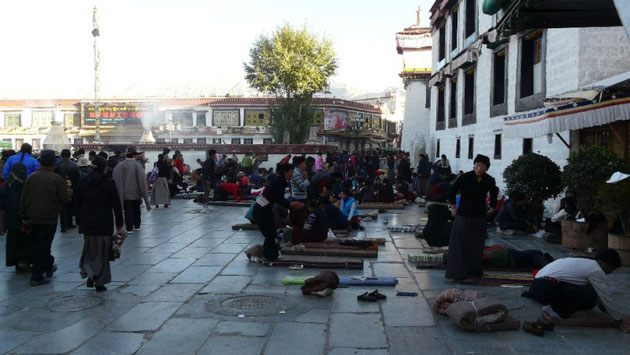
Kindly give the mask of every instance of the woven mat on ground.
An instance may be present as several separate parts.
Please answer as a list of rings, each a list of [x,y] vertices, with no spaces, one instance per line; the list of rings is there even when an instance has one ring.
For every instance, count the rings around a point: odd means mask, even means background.
[[[543,313],[543,318],[557,325],[566,326],[589,327],[612,328],[617,326],[612,318],[606,313],[599,312],[594,310],[589,310],[587,311],[579,311],[573,314],[570,318],[562,319],[552,318]]]
[[[423,224],[418,224],[416,225],[389,225],[387,226],[387,230],[393,232],[401,232],[406,233],[415,232],[419,229],[425,228]]]
[[[233,201],[209,201],[205,204],[209,205],[222,206],[228,206],[245,207],[249,207],[252,205],[252,201],[243,201],[239,202]]]
[[[258,226],[259,225],[250,223],[247,223],[243,224],[237,224],[232,226],[232,230],[259,230]]]
[[[378,250],[370,250],[366,249],[356,250],[345,249],[329,248],[313,248],[307,247],[303,248],[289,247],[284,247],[281,251],[281,255],[302,255],[325,256],[345,256],[349,257],[370,258],[374,258],[378,257]]]
[[[339,238],[329,239],[323,242],[330,243],[338,243],[344,240],[353,240],[370,241],[377,244],[378,245],[383,245],[387,242],[385,238],[365,238],[355,239],[351,237],[337,237]]]
[[[338,285],[349,286],[395,286],[398,282],[396,278],[392,277],[375,277],[363,278],[341,277]],[[303,285],[306,279],[313,277],[311,276],[285,276],[282,280],[283,285]]]
[[[363,259],[347,257],[321,256],[295,255],[287,255],[267,265],[269,266],[280,267],[301,266],[305,268],[339,269],[363,269]]]
[[[484,277],[477,279],[470,279],[459,281],[464,284],[481,285],[489,285],[493,286],[504,285],[530,285],[533,279],[532,273],[484,273]]]
[[[488,331],[509,330],[517,330],[520,326],[520,322],[509,316],[507,307],[498,301],[491,298],[477,298],[476,300],[455,302],[447,308],[446,313],[456,325],[464,330],[480,332]]]
[[[365,202],[363,203],[358,205],[358,210],[374,209],[378,210],[383,209],[389,210],[400,209],[404,209],[405,205],[398,203],[375,203]]]
[[[358,246],[344,245],[341,244],[337,241],[336,243],[326,242],[310,242],[300,243],[303,245],[307,248],[333,249],[359,250],[365,250],[366,248]]]

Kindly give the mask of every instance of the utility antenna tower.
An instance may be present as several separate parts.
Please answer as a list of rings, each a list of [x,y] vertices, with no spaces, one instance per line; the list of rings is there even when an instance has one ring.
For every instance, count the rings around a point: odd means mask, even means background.
[[[94,85],[95,107],[95,130],[94,143],[101,144],[100,129],[101,117],[99,107],[99,99],[100,79],[99,72],[100,58],[100,54],[98,44],[98,39],[100,35],[98,21],[98,16],[97,7],[95,6],[93,10],[93,27],[92,34],[94,41],[93,40],[94,60]]]

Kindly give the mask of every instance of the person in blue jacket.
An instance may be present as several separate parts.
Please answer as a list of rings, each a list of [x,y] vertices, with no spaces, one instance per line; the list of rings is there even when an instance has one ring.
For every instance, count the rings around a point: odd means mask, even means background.
[[[345,188],[341,194],[341,204],[340,209],[341,211],[349,222],[353,229],[357,229],[361,230],[365,229],[360,224],[361,220],[358,214],[358,205],[355,199],[351,195],[349,189]]]
[[[20,162],[26,167],[27,177],[39,169],[40,164],[32,155],[32,147],[29,143],[24,143],[21,148],[19,153],[10,157],[6,162],[3,168],[3,177],[5,180],[8,179],[11,168],[15,163]]]

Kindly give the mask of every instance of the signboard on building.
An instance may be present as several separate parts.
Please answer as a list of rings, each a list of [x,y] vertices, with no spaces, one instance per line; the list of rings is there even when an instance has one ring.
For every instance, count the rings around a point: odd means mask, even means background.
[[[329,130],[345,130],[348,125],[348,111],[342,110],[332,108],[330,109],[325,109],[324,114],[324,129],[328,131]]]
[[[142,125],[143,120],[153,121],[154,107],[152,104],[132,104],[110,103],[104,103],[99,105],[99,109],[101,121],[100,126],[107,126],[130,125]],[[82,110],[84,126],[95,126],[95,121],[96,113],[94,104],[85,104]]]

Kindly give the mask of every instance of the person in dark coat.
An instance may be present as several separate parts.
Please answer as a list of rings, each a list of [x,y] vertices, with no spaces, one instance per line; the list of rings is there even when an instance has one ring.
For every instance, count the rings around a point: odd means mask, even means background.
[[[278,204],[285,208],[303,209],[305,207],[303,203],[296,201],[290,202],[284,198],[285,189],[290,186],[288,182],[293,176],[294,168],[292,164],[280,164],[277,169],[278,176],[268,184],[261,195],[256,201],[253,210],[253,214],[255,221],[264,237],[263,252],[264,259],[267,261],[275,261],[278,257],[278,248],[275,241],[277,234],[273,209],[273,204]]]
[[[429,246],[436,247],[448,246],[452,227],[452,216],[447,203],[448,189],[442,185],[436,185],[441,188],[436,191],[436,197],[434,201],[427,204],[427,210],[428,218],[427,223],[419,237],[423,237],[427,242]]]
[[[154,183],[151,191],[150,204],[155,205],[157,209],[161,203],[165,208],[167,208],[171,202],[171,200],[168,182],[171,178],[169,166],[164,159],[163,155],[159,153],[157,162],[155,164],[158,169],[157,179]]]
[[[490,159],[483,155],[478,155],[474,160],[474,166],[472,170],[464,174],[454,182],[450,190],[449,197],[452,213],[455,217],[449,242],[448,261],[445,277],[456,281],[465,279],[483,277],[481,262],[487,230],[486,214],[492,214],[497,205],[497,192],[495,179],[486,173],[490,166]],[[486,211],[486,197],[490,192],[490,209]],[[456,200],[458,191],[461,195],[459,206],[456,210]]]
[[[202,170],[202,176],[203,188],[204,192],[203,197],[203,203],[207,203],[209,200],[209,195],[211,190],[213,190],[216,184],[216,176],[215,172],[216,160],[216,150],[212,149],[207,151],[207,157],[203,165]]]
[[[30,252],[30,246],[25,232],[22,228],[22,220],[19,213],[19,208],[23,185],[27,177],[27,172],[26,167],[22,164],[15,164],[11,169],[8,178],[0,188],[0,210],[5,211],[5,219],[7,231],[6,236],[6,266],[15,266],[16,273],[25,273],[30,272],[29,262]]]
[[[106,291],[105,284],[111,282],[111,272],[109,262],[112,255],[111,251],[112,245],[112,236],[114,232],[114,221],[119,235],[126,235],[123,226],[123,217],[121,204],[116,185],[112,179],[106,176],[105,172],[107,163],[104,159],[97,157],[92,162],[93,171],[85,182],[81,184],[77,192],[76,201],[77,212],[79,216],[79,231],[84,237],[84,244],[79,265],[82,278],[87,278],[87,287],[96,287],[96,291]]]
[[[69,187],[73,189],[78,185],[80,178],[80,171],[78,165],[70,160],[71,154],[70,150],[64,149],[60,153],[61,159],[55,166],[55,172],[61,176]],[[74,203],[72,199],[71,201],[62,206],[60,210],[60,217],[61,233],[65,232],[69,229],[74,228],[73,219]]]

